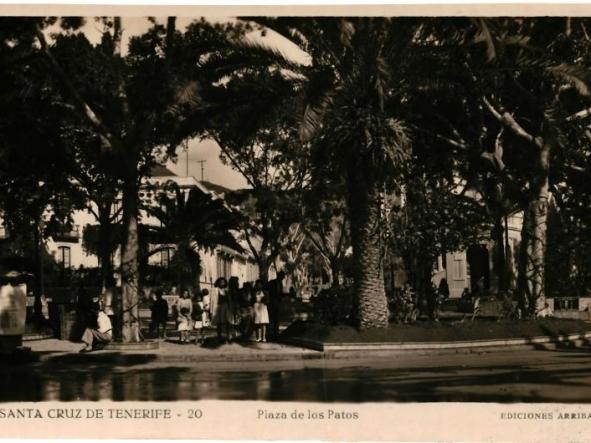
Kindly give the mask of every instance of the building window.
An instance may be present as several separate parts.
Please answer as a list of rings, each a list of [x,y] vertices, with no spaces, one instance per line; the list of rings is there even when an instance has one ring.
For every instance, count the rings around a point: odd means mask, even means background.
[[[165,249],[160,252],[161,262],[161,266],[167,268],[169,267],[171,259],[173,252],[172,248],[169,248]]]
[[[463,280],[463,260],[454,260],[453,275],[454,280]]]
[[[226,254],[222,253],[218,253],[216,259],[217,277],[224,277],[228,279],[232,276],[231,274],[232,258]]]
[[[58,251],[57,262],[61,264],[63,269],[66,269],[71,267],[71,248],[67,246],[60,246],[59,248],[58,246]]]

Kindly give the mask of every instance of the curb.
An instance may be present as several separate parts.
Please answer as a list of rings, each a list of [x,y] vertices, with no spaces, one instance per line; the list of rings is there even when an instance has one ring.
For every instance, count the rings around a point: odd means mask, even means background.
[[[386,358],[407,353],[413,353],[421,355],[433,355],[451,353],[474,353],[520,349],[551,349],[557,347],[587,347],[591,345],[591,332],[552,336],[512,339],[482,340],[455,342],[380,343],[325,343],[313,340],[292,338],[283,338],[283,343],[304,348],[297,352],[268,351],[264,352],[235,353],[229,352],[205,354],[201,353],[175,354],[162,353],[157,350],[142,352],[135,350],[123,353],[111,348],[84,355],[65,353],[51,356],[46,354],[39,359],[43,362],[59,363],[70,363],[74,360],[81,363],[140,364],[150,362],[207,363],[278,362],[341,359]]]
[[[310,353],[302,352],[287,355],[278,353],[274,354],[269,353],[263,354],[220,354],[207,356],[199,355],[157,355],[155,360],[159,362],[214,363],[221,363],[264,362],[276,362],[281,361],[283,362],[294,361],[315,360],[324,359],[324,354],[320,352]]]
[[[111,342],[107,344],[104,348],[105,351],[146,351],[155,350],[159,349],[159,342],[155,340],[145,340],[140,342],[127,343]]]
[[[31,341],[44,340],[54,338],[54,334],[49,334],[38,333],[34,334],[24,335],[22,337],[22,341],[24,342]]]
[[[295,361],[315,360],[324,358],[324,353],[311,351],[306,349],[299,352],[294,352],[287,354],[278,352],[254,353],[214,353],[210,355],[196,354],[161,354],[157,350],[145,352],[131,351],[123,353],[113,349],[105,349],[105,350],[84,354],[66,352],[55,355],[42,355],[39,361],[58,365],[63,364],[83,363],[124,365],[141,364],[152,362],[169,363],[227,363]]]
[[[349,351],[443,351],[452,350],[459,351],[464,350],[468,351],[494,348],[529,347],[535,348],[540,345],[554,344],[584,345],[589,345],[591,340],[591,332],[553,336],[541,336],[529,338],[499,339],[489,340],[490,339],[468,341],[440,342],[392,343],[327,343],[315,340],[300,338],[284,338],[281,342],[326,353],[336,354]]]

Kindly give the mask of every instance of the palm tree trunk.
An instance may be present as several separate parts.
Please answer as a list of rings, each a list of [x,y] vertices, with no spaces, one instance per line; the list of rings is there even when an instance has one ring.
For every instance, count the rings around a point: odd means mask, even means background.
[[[357,326],[361,329],[387,327],[389,322],[389,313],[385,290],[381,249],[379,191],[376,181],[371,176],[371,170],[357,166],[349,173],[349,202],[351,238],[353,250],[355,298],[353,315]]]
[[[128,170],[123,189],[123,213],[124,235],[122,250],[121,268],[122,288],[122,330],[121,336],[126,343],[140,341],[139,308],[138,309],[139,293],[138,252],[139,248],[138,233],[138,197],[137,170],[132,166]]]

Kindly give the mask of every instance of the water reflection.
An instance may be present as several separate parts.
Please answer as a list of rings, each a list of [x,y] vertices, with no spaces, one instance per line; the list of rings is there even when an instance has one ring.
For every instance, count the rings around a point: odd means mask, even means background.
[[[132,400],[149,401],[197,400],[201,399],[288,400],[333,401],[343,397],[328,395],[321,379],[325,376],[323,369],[305,369],[285,371],[243,372],[219,372],[203,371],[196,368],[182,368],[176,367],[149,369],[129,369],[122,370],[96,367],[83,369],[59,368],[53,367],[44,371],[34,370],[30,368],[12,368],[4,369],[0,381],[0,401],[42,401],[46,400],[75,401],[79,400],[94,401],[106,399],[117,401]],[[340,385],[338,391],[345,392]]]
[[[98,365],[69,367],[52,365],[36,367],[12,367],[0,369],[0,401],[40,401],[49,400],[70,401],[83,400],[87,401],[110,400],[166,401],[212,399],[330,402],[403,401],[488,401],[511,402],[516,400],[527,401],[553,401],[540,395],[543,390],[576,388],[577,396],[564,401],[591,401],[591,370],[588,365],[543,371],[525,367],[498,366],[485,372],[459,366],[440,368],[331,368],[315,367],[284,370],[248,371],[219,371],[205,370],[198,367],[159,367],[155,368],[102,366]],[[522,388],[532,383],[536,385],[536,396]],[[520,394],[511,391],[515,389],[521,389]]]

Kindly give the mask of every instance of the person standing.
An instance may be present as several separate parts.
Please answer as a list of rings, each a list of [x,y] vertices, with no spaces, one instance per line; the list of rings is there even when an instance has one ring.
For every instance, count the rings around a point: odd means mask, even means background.
[[[158,338],[166,338],[166,326],[168,319],[169,308],[168,303],[163,297],[162,289],[157,290],[155,295],[156,299],[153,303],[151,307],[151,314],[152,326],[155,331]]]
[[[238,329],[240,322],[240,316],[241,294],[238,277],[234,276],[228,280],[228,288],[230,317],[229,319],[231,327],[232,337],[234,339],[237,335]]]
[[[229,290],[227,281],[224,277],[220,277],[216,281],[214,285],[217,289],[217,308],[214,316],[217,324],[217,334],[219,340],[228,343],[232,340],[232,310]]]
[[[197,334],[197,336],[195,340],[195,344],[200,344],[204,342],[204,326],[206,314],[202,298],[201,293],[197,293],[194,298],[193,302],[193,306],[192,317],[194,328]]]
[[[206,298],[204,295],[204,302],[209,308],[209,320],[211,325],[218,325],[217,314],[218,308],[219,288],[215,285],[220,281],[219,277],[214,283],[212,289]]]
[[[203,311],[203,327],[209,327],[211,323],[211,303],[210,294],[208,289],[204,288],[201,292],[202,297]]]
[[[282,299],[284,295],[283,282],[285,278],[285,273],[281,270],[277,275],[276,279],[269,281],[268,285],[269,305],[268,303],[269,326],[269,334],[271,340],[276,341],[279,336],[279,332],[281,308]]]

